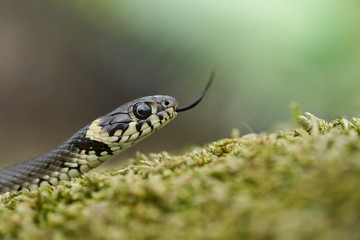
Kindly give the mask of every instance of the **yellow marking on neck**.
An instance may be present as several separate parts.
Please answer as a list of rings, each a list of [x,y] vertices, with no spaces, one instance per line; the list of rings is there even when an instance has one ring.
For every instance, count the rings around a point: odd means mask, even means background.
[[[106,129],[104,128],[102,128],[99,133],[100,136],[103,137],[109,137],[109,135]]]
[[[94,120],[89,127],[89,129],[86,133],[86,137],[92,140],[98,141],[104,143],[108,145],[112,145],[113,143],[114,142],[118,140],[118,138],[119,137],[115,136],[110,137],[108,131],[100,126],[101,122],[101,120],[99,119]],[[82,153],[79,155],[83,154],[85,153]],[[81,155],[80,158],[82,158]]]

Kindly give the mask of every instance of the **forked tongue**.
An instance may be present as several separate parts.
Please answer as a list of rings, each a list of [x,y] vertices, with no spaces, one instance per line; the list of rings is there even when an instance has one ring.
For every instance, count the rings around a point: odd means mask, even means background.
[[[215,71],[212,71],[212,72],[209,79],[207,84],[201,95],[194,101],[191,103],[187,105],[179,107],[176,110],[176,112],[181,112],[186,111],[196,106],[202,100],[211,84],[215,76]]]

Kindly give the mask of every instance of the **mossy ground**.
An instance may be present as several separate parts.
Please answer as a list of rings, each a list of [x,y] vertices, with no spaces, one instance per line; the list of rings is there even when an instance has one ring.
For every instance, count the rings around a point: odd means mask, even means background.
[[[272,134],[251,134],[238,138],[220,140],[180,156],[174,156],[166,152],[148,155],[138,154],[133,163],[121,169],[102,173],[91,173],[70,182],[64,182],[56,187],[44,187],[34,192],[0,196],[0,239],[91,239],[287,239],[360,239],[360,119],[345,120],[341,119],[328,123],[309,114],[296,117],[304,128],[291,131]]]

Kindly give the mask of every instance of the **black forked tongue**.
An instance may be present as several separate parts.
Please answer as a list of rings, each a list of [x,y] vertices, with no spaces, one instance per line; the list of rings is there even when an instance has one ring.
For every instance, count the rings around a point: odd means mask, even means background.
[[[180,112],[188,110],[194,107],[202,100],[206,93],[212,82],[215,77],[215,72],[214,70],[211,74],[211,75],[205,88],[202,93],[196,100],[189,104],[184,106],[178,107],[176,110],[176,112]]]

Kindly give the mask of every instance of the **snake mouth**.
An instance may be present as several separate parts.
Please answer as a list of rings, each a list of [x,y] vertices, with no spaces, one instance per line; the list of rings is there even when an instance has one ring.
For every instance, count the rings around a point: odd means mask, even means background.
[[[124,146],[131,145],[143,139],[164,126],[176,117],[177,113],[175,110],[175,105],[164,110],[159,112],[155,112],[145,119],[140,119],[132,120],[127,123],[118,123],[102,125],[103,121],[101,118],[96,120],[91,124],[86,132],[86,137],[91,140],[95,140],[103,143],[109,146],[117,146],[118,149],[123,149]]]
[[[186,111],[190,109],[196,107],[194,106],[198,105],[205,95],[207,91],[212,83],[214,78],[215,78],[215,71],[212,71],[212,72],[209,79],[207,84],[200,96],[195,100],[191,103],[187,105],[179,107],[176,110],[176,112],[181,112]]]
[[[129,123],[128,129],[120,136],[116,136],[118,140],[110,142],[106,142],[110,147],[111,145],[113,150],[123,150],[128,148],[140,141],[141,141],[170,122],[176,117],[177,113],[174,108],[169,108],[161,113],[153,114],[145,120],[134,122]]]
[[[169,108],[164,111],[156,114],[151,115],[145,122],[138,122],[135,127],[140,130],[138,132],[133,134],[129,136],[128,140],[125,142],[131,142],[129,143],[133,144],[145,138],[166,125],[177,116],[177,111],[176,113],[175,108]]]

